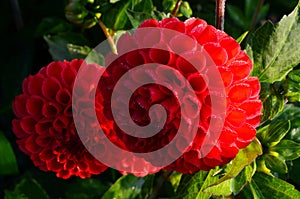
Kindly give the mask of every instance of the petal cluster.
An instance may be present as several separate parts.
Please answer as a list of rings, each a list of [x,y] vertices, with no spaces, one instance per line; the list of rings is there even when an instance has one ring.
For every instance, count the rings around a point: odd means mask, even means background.
[[[192,18],[182,22],[175,18],[168,18],[161,21],[152,19],[144,21],[133,35],[125,34],[118,40],[117,49],[120,55],[106,58],[112,60],[99,84],[98,101],[101,107],[97,112],[98,117],[102,117],[100,123],[106,134],[112,142],[125,150],[142,153],[146,153],[157,150],[171,142],[178,130],[181,121],[187,126],[187,132],[197,127],[197,132],[194,140],[181,156],[171,164],[162,169],[178,171],[184,173],[192,173],[198,170],[208,170],[227,163],[234,158],[240,149],[246,147],[254,138],[256,134],[255,127],[260,123],[262,104],[259,98],[260,84],[257,78],[249,76],[252,68],[252,62],[236,41],[225,33],[207,24],[204,20]],[[159,63],[163,67],[158,67],[156,71],[149,71],[145,68],[144,73],[132,76],[123,84],[129,86],[131,81],[136,83],[145,81],[149,79],[172,79],[177,89],[171,90],[161,85],[149,84],[143,85],[134,91],[129,103],[129,110],[131,118],[136,125],[145,126],[153,122],[159,123],[159,115],[157,121],[151,121],[150,108],[156,104],[162,105],[167,113],[167,118],[162,130],[150,138],[141,138],[129,135],[120,128],[111,111],[111,107],[118,109],[111,101],[113,92],[117,83],[125,73],[137,67],[149,63]],[[220,76],[225,98],[224,121],[219,124],[217,119],[213,117],[212,112],[213,107],[211,100],[212,96],[217,94],[218,88],[210,89],[218,86],[210,74],[210,66],[197,46],[201,46],[201,52],[205,51],[212,60]],[[139,34],[139,30],[150,27],[158,29],[162,28],[177,31],[179,36],[169,38],[159,35],[159,31],[151,31],[147,34]],[[181,77],[187,79],[197,97],[196,99],[186,93],[187,87]],[[188,126],[190,119],[195,117],[196,112],[200,111],[200,119],[198,124],[193,127]],[[118,94],[118,101],[123,101],[122,93],[131,92],[124,87]],[[189,63],[174,51],[189,57],[197,64]],[[123,115],[122,111],[126,103],[118,103],[119,111],[118,117]],[[166,72],[163,66],[167,66],[178,71],[171,74]],[[210,151],[206,155],[201,154],[201,149],[210,145]],[[183,95],[183,102],[181,105],[175,97]],[[187,101],[194,102],[195,106],[184,107]],[[187,36],[193,40],[185,40],[180,34]],[[175,143],[180,147],[185,140]],[[215,135],[215,129],[219,129],[220,133]],[[212,141],[203,145],[205,139]],[[180,112],[183,107],[186,112]],[[166,51],[161,49],[171,49]]]
[[[58,177],[66,179],[72,176],[78,176],[82,178],[90,177],[93,174],[98,174],[104,171],[107,167],[94,158],[84,147],[76,131],[73,119],[72,110],[72,95],[75,78],[81,65],[86,63],[82,60],[76,60],[70,62],[66,61],[62,62],[51,62],[48,66],[44,67],[35,75],[31,75],[24,80],[22,89],[23,93],[15,97],[12,107],[17,119],[12,120],[13,131],[18,139],[17,143],[22,151],[26,154],[29,155],[35,166],[44,171],[54,171]],[[95,70],[99,70],[98,66],[91,65]]]

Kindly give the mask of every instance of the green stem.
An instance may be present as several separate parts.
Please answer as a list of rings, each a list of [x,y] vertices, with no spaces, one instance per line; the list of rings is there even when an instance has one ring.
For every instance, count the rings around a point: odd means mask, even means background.
[[[225,8],[225,4],[226,0],[216,0],[216,28],[222,30],[224,30],[224,24]]]
[[[105,35],[107,39],[113,53],[116,54],[117,54],[117,51],[116,46],[114,42],[112,34],[109,33],[106,26],[103,23],[100,19],[96,19],[98,20],[98,23]]]
[[[181,0],[177,0],[175,7],[172,12],[171,15],[174,17],[176,17],[176,15],[179,9],[180,3],[181,5]]]

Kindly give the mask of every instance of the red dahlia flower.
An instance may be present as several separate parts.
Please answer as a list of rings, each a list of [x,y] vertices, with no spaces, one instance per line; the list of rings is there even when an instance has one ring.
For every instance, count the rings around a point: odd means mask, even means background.
[[[22,151],[26,154],[30,156],[35,166],[44,171],[54,171],[58,177],[66,179],[72,176],[78,176],[82,178],[90,177],[93,174],[98,174],[104,171],[107,167],[94,158],[85,148],[78,137],[73,120],[72,109],[72,91],[75,78],[80,66],[85,63],[81,60],[74,60],[70,62],[51,62],[48,66],[44,67],[35,75],[27,77],[23,83],[23,93],[15,98],[12,106],[15,114],[18,118],[12,121],[13,130],[18,139],[17,143]],[[96,65],[89,65],[89,67],[94,67],[96,71],[101,70]]]
[[[178,171],[184,173],[190,173],[200,170],[208,170],[227,163],[234,158],[240,149],[245,147],[255,138],[256,132],[255,128],[260,122],[262,104],[259,99],[260,83],[256,77],[249,77],[252,66],[252,62],[236,41],[225,33],[209,25],[201,19],[191,18],[182,23],[176,18],[168,18],[161,21],[152,19],[144,21],[133,35],[125,34],[119,40],[117,46],[119,56],[109,56],[107,68],[99,83],[96,101],[99,103],[97,110],[98,119],[104,132],[112,142],[125,150],[137,153],[146,153],[158,150],[170,143],[177,133],[180,123],[187,125],[186,133],[187,137],[192,128],[196,128],[196,135],[194,139],[183,152],[180,157],[175,159],[171,164],[165,165],[164,169]],[[136,125],[145,126],[152,122],[159,123],[161,119],[159,114],[153,122],[150,114],[156,115],[155,111],[149,114],[151,106],[158,104],[163,106],[167,114],[166,122],[160,132],[151,137],[147,138],[129,135],[125,132],[127,123],[121,125],[123,115],[127,116],[124,107],[128,107],[124,99],[127,92],[132,92],[129,103],[129,115]],[[160,64],[155,71],[150,71],[145,67],[143,73],[133,75],[123,81],[123,87],[117,91],[117,99],[111,99],[116,85],[123,75],[136,67],[153,63]],[[176,85],[176,89],[171,90],[164,86],[155,84],[146,84],[135,90],[128,90],[132,82],[137,83],[149,80],[150,79],[171,79]],[[220,102],[225,108],[222,112],[224,120],[219,124],[213,113],[212,98],[220,94],[223,89],[224,98],[220,97]],[[210,75],[212,67],[205,53],[211,58],[221,78],[221,82],[218,86],[213,75]],[[144,175],[158,170],[148,170],[145,166],[143,174],[134,171],[135,164],[130,172],[138,175]],[[196,125],[189,127],[191,119],[196,117],[198,110],[200,114],[199,121]],[[178,31],[175,35],[162,34],[161,29],[168,29]],[[185,142],[184,138],[177,141],[178,148]],[[187,101],[194,102],[194,106],[185,107]],[[177,71],[173,73],[167,72],[166,68],[171,68]],[[181,105],[175,97],[184,97]],[[188,81],[192,88],[188,88],[182,77]],[[154,28],[141,34],[142,30],[149,27]],[[204,155],[202,149],[209,147],[209,151]],[[186,93],[190,91],[196,94],[196,99],[191,95]],[[183,39],[182,34],[188,36],[190,40]],[[117,115],[113,115],[112,108],[116,109]],[[189,57],[189,61],[185,60],[182,55]],[[189,63],[192,59],[197,65]],[[157,161],[163,161],[163,155]],[[148,160],[154,164],[156,160]],[[205,138],[210,141],[204,142]],[[184,108],[184,112],[179,111]],[[116,122],[117,118],[120,123]],[[130,126],[127,130],[131,130]]]

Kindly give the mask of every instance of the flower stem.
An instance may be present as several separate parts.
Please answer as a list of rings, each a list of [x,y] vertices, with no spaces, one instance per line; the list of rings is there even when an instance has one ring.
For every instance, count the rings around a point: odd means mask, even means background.
[[[117,50],[113,39],[113,35],[108,32],[107,28],[100,19],[96,19],[98,20],[98,23],[105,35],[107,39],[113,53],[116,54],[117,54]]]
[[[216,0],[216,27],[217,29],[224,30],[224,22],[225,8],[225,4],[226,0]]]
[[[175,17],[176,17],[176,15],[179,9],[180,3],[181,5],[181,0],[177,0],[175,7],[172,12],[171,15]]]

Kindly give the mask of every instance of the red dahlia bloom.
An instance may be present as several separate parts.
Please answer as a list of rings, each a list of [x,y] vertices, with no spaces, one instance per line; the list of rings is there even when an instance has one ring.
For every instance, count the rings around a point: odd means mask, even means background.
[[[13,130],[18,139],[17,143],[22,151],[26,154],[30,156],[35,166],[44,171],[54,171],[58,177],[66,179],[72,176],[78,176],[82,178],[90,177],[93,174],[98,174],[104,171],[107,167],[94,158],[85,148],[78,137],[73,120],[72,109],[72,91],[75,78],[80,66],[85,63],[81,60],[74,60],[70,62],[51,62],[48,66],[44,67],[35,75],[31,75],[24,80],[23,85],[23,93],[15,98],[12,106],[15,114],[18,118],[12,121]],[[91,65],[88,67],[95,67],[95,71],[100,70],[97,66]]]
[[[152,19],[144,21],[133,35],[125,34],[118,40],[117,49],[120,55],[108,57],[115,60],[110,63],[99,84],[96,101],[100,104],[97,110],[98,117],[103,130],[113,143],[126,150],[138,153],[146,153],[157,150],[171,142],[178,130],[179,123],[182,122],[188,126],[191,118],[195,118],[195,114],[199,109],[200,115],[199,122],[196,126],[197,132],[194,140],[178,159],[163,169],[173,170],[185,173],[190,173],[200,170],[208,170],[227,163],[234,158],[240,149],[246,147],[254,138],[256,134],[255,128],[260,122],[262,104],[259,99],[260,83],[256,77],[249,77],[252,66],[252,62],[236,41],[225,33],[209,25],[201,19],[191,18],[182,23],[176,18],[168,18],[161,21]],[[167,112],[166,122],[160,132],[149,138],[140,138],[136,136],[129,135],[121,129],[113,116],[112,107],[116,109],[120,118],[125,115],[124,108],[127,102],[122,102],[124,93],[132,91],[126,90],[132,81],[136,83],[157,78],[171,78],[177,86],[177,89],[171,90],[161,85],[149,84],[144,85],[135,90],[130,98],[129,109],[131,118],[137,125],[144,126],[152,122],[160,122],[150,120],[149,111],[152,105],[161,104]],[[212,112],[213,108],[211,98],[219,93],[217,84],[210,74],[211,66],[203,55],[203,51],[208,53],[221,77],[221,83],[224,88],[225,109],[222,113],[224,117],[224,124],[221,123],[220,134],[216,135],[219,123],[213,116]],[[151,63],[158,63],[179,71],[171,74],[162,67],[158,67],[154,72],[145,68],[144,73],[132,75],[122,84],[126,85],[117,92],[117,105],[112,103],[112,94],[117,83],[123,75],[138,66]],[[142,35],[138,31],[151,26],[157,30],[164,28],[178,31],[178,36],[173,36],[169,38],[158,31],[151,31]],[[189,90],[180,75],[184,77],[190,84],[197,98],[185,94],[184,90]],[[185,101],[199,101],[197,106],[185,107]],[[181,55],[189,56],[190,60],[194,60],[197,66],[195,66],[183,59]],[[176,97],[184,94],[182,106],[177,102]],[[209,145],[211,146],[209,152],[203,155],[201,150]],[[143,175],[153,172],[145,168]],[[180,34],[187,35],[191,40],[184,39]],[[209,144],[203,144],[205,139],[212,140]],[[158,49],[159,46],[163,46],[166,50]],[[180,112],[180,108],[185,108],[185,112]],[[215,127],[209,130],[210,125]],[[182,143],[177,143],[179,148]],[[180,141],[185,142],[184,138]]]

